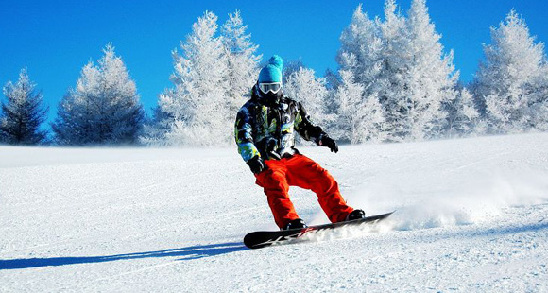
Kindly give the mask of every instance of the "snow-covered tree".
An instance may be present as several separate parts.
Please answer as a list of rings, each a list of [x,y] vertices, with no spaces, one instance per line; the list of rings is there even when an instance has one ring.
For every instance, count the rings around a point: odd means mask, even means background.
[[[385,10],[385,22],[381,24],[385,44],[384,55],[385,66],[383,70],[381,81],[380,98],[386,114],[389,140],[393,141],[412,140],[419,140],[439,136],[444,126],[445,115],[441,108],[441,103],[455,98],[456,94],[454,90],[458,73],[454,73],[452,53],[444,56],[443,47],[439,42],[441,36],[435,32],[435,25],[431,22],[424,0],[413,0],[407,19],[396,13],[396,6],[394,0],[387,0]]]
[[[531,124],[535,129],[543,131],[548,131],[548,64],[544,62],[541,75],[537,78],[534,83],[536,87],[533,99],[531,99],[535,102],[532,102],[530,107],[531,117]]]
[[[379,19],[370,20],[366,12],[362,11],[362,5],[359,5],[353,13],[350,25],[342,33],[340,39],[341,45],[336,58],[339,65],[339,75],[337,79],[333,73],[329,79],[333,92],[330,96],[333,101],[336,118],[333,127],[335,129],[334,136],[344,141],[355,143],[361,143],[367,141],[382,141],[385,137],[383,128],[384,114],[378,99],[381,86],[380,78],[385,64],[383,57],[384,46]]]
[[[328,113],[327,108],[327,97],[328,93],[325,84],[326,82],[324,78],[316,78],[314,70],[302,67],[289,75],[284,85],[284,93],[302,103],[307,112],[309,113],[314,121],[320,125],[324,126],[328,124],[332,118]]]
[[[283,84],[287,84],[289,78],[292,74],[301,70],[302,69],[306,69],[308,68],[301,59],[298,59],[294,60],[284,61],[283,72]]]
[[[529,30],[523,19],[519,16],[515,10],[511,10],[498,28],[491,27],[491,43],[484,46],[485,59],[480,65],[472,85],[472,91],[481,112],[487,119],[491,133],[521,132],[533,126],[533,116],[532,109],[537,108],[536,104],[542,101],[537,94],[542,91],[542,82],[546,73],[544,69],[546,62],[544,54],[544,44],[535,42],[535,38],[530,36]]]
[[[168,129],[164,134],[163,144],[172,145],[219,145],[231,143],[233,118],[234,114],[227,105],[227,99],[232,99],[226,95],[232,89],[229,81],[230,71],[228,65],[226,51],[221,39],[215,36],[217,29],[217,17],[214,13],[206,11],[193,26],[192,33],[187,36],[185,43],[181,43],[182,55],[176,50],[173,51],[174,66],[175,70],[170,79],[176,87],[166,90],[160,95],[159,102],[160,111],[164,112],[168,120],[159,122],[163,125],[168,125]]]
[[[385,140],[384,123],[385,120],[382,107],[376,95],[367,95],[364,86],[360,83],[354,82],[352,72],[348,70],[342,70],[339,72],[340,78],[340,82],[334,94],[334,98],[337,108],[333,129],[333,134],[334,138],[354,144],[368,142],[379,142]]]
[[[43,104],[43,97],[41,93],[36,93],[35,89],[36,85],[31,81],[27,73],[26,69],[22,69],[18,80],[14,85],[10,80],[3,89],[3,93],[7,98],[7,103],[2,102],[0,109],[0,143],[5,143],[13,145],[37,145],[45,142],[47,134],[46,130],[40,129],[41,125],[45,120],[48,109]]]
[[[385,18],[384,22],[378,22],[382,35],[383,46],[382,53],[383,66],[377,82],[373,84],[374,88],[374,92],[378,92],[380,101],[385,111],[385,115],[388,140],[396,142],[411,139],[410,134],[412,129],[415,125],[409,112],[414,108],[414,101],[408,97],[406,78],[410,69],[408,61],[407,54],[404,50],[407,46],[408,39],[405,27],[405,18],[400,14],[396,12],[397,8],[395,1],[391,0],[385,1]]]
[[[144,145],[148,145],[155,146],[165,145],[165,135],[170,129],[173,118],[169,113],[163,112],[159,106],[157,106],[151,110],[153,110],[152,116],[147,117],[147,118],[143,125],[143,129],[142,134],[139,138],[140,143]]]
[[[341,46],[338,51],[336,59],[339,65],[339,70],[351,71],[354,80],[366,86],[375,80],[379,74],[383,64],[382,55],[383,46],[380,29],[376,22],[379,22],[378,18],[374,21],[370,20],[366,12],[362,11],[362,5],[360,4],[353,13],[350,25],[342,31],[340,38]]]
[[[443,46],[439,43],[440,35],[436,33],[434,25],[431,21],[424,0],[414,0],[406,18],[400,14],[394,0],[386,0],[385,5],[385,16],[383,22],[378,18],[372,20],[362,11],[361,4],[354,12],[350,26],[341,33],[341,48],[336,57],[341,71],[349,71],[353,77],[353,82],[361,84],[364,88],[364,97],[377,97],[382,106],[385,117],[384,129],[387,133],[387,140],[394,141],[417,140],[439,136],[444,128],[445,115],[441,108],[442,103],[455,98],[456,94],[454,89],[458,73],[454,73],[452,54],[444,55]]]
[[[250,34],[246,33],[247,27],[243,23],[240,13],[237,9],[234,13],[230,14],[228,19],[221,29],[221,39],[225,47],[228,66],[228,76],[229,88],[227,93],[227,101],[229,105],[229,109],[231,113],[237,112],[247,99],[250,93],[250,89],[256,81],[259,71],[258,65],[263,55],[255,55],[259,46],[252,43]]]
[[[472,95],[466,88],[462,88],[455,99],[447,101],[443,104],[443,108],[447,115],[447,137],[454,137],[467,136],[474,133],[479,123],[479,112],[476,110],[474,101]]]
[[[3,111],[1,111],[1,104],[0,106],[0,128],[5,127],[6,123],[7,125],[7,120],[5,119]],[[4,144],[6,143],[7,137],[3,130],[2,132],[0,129],[0,145]]]
[[[328,92],[327,95],[325,105],[326,103],[326,110],[330,115],[334,116],[332,123],[336,120],[335,116],[336,117],[338,109],[338,105],[335,94],[337,89],[341,82],[340,81],[339,73],[329,68],[324,72],[325,84],[326,88]],[[329,126],[331,132],[334,130],[334,124]]]
[[[57,142],[62,145],[99,145],[132,144],[136,143],[141,130],[144,119],[144,111],[138,96],[135,83],[130,77],[127,69],[121,58],[115,55],[113,46],[107,45],[103,51],[104,55],[95,66],[93,60],[83,67],[75,89],[70,89],[60,102],[58,110],[58,116],[52,127],[56,135]]]
[[[430,19],[426,5],[425,0],[414,0],[408,13],[407,27],[408,33],[407,53],[410,58],[410,65],[406,84],[409,90],[408,96],[413,102],[409,112],[415,124],[410,136],[415,139],[439,137],[445,128],[446,114],[441,108],[442,103],[450,102],[456,98],[457,94],[455,90],[459,74],[454,68],[453,61],[453,50],[446,56],[440,42],[441,36],[436,31],[435,26]]]

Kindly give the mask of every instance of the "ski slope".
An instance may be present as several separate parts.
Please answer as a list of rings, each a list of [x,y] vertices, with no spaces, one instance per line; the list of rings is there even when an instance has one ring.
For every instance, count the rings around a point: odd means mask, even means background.
[[[362,208],[369,214],[398,211],[374,230],[350,229],[323,234],[315,241],[255,250],[247,250],[241,242],[246,232],[276,229],[262,191],[234,148],[60,148],[0,147],[0,292],[348,292],[454,292],[548,292],[548,134],[544,133],[403,144],[360,146],[342,146],[336,155],[326,148],[302,147],[302,152],[317,161],[334,175],[350,205]],[[312,225],[327,222],[311,192],[294,187],[290,191],[299,215]]]

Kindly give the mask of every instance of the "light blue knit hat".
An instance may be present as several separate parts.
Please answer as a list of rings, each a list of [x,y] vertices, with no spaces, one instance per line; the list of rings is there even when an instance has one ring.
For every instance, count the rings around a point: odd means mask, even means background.
[[[270,58],[268,63],[260,72],[258,82],[263,83],[282,82],[283,60],[279,55],[275,55]]]

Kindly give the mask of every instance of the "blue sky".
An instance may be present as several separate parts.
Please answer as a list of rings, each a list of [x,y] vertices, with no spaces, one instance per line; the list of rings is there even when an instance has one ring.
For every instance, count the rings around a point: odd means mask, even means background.
[[[205,10],[213,11],[219,18],[219,26],[225,22],[229,13],[239,9],[254,43],[261,45],[259,51],[266,58],[277,53],[287,60],[300,59],[321,77],[327,68],[336,69],[335,57],[339,44],[338,39],[342,31],[349,23],[353,11],[360,2],[371,17],[383,15],[384,0],[352,1],[348,0],[284,1],[189,1],[185,0],[153,1],[138,0],[84,1],[62,0],[37,1],[21,0],[1,0],[0,6],[0,82],[3,86],[8,80],[16,81],[21,68],[26,67],[29,75],[43,93],[46,103],[50,107],[49,120],[53,120],[56,114],[58,102],[70,87],[74,87],[82,67],[90,60],[100,59],[105,44],[112,43],[125,62],[132,78],[136,81],[141,100],[148,110],[156,105],[158,95],[166,88],[171,87],[169,77],[173,70],[171,52],[191,31],[192,25]],[[467,82],[471,79],[483,54],[482,43],[489,43],[489,26],[498,26],[512,7],[524,18],[532,34],[542,43],[548,42],[548,1],[544,0],[457,0],[426,0],[429,11],[446,51],[455,50],[455,68],[461,71],[461,80]],[[411,0],[398,0],[402,13],[408,10]]]

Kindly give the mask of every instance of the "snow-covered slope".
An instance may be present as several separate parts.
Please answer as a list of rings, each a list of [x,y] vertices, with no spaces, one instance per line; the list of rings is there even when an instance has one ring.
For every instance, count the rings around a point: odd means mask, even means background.
[[[352,206],[364,208],[368,214],[398,211],[373,233],[355,230],[322,235],[323,240],[249,251],[241,244],[245,232],[275,228],[263,193],[234,149],[60,148],[34,148],[0,147],[0,292],[90,291],[207,292],[325,292],[443,291],[548,292],[548,133],[405,144],[365,146],[342,146],[338,154],[332,154],[326,148],[306,147],[300,150],[331,171],[340,184],[342,192]],[[301,217],[311,223],[326,222],[313,193],[293,187],[291,193]]]

